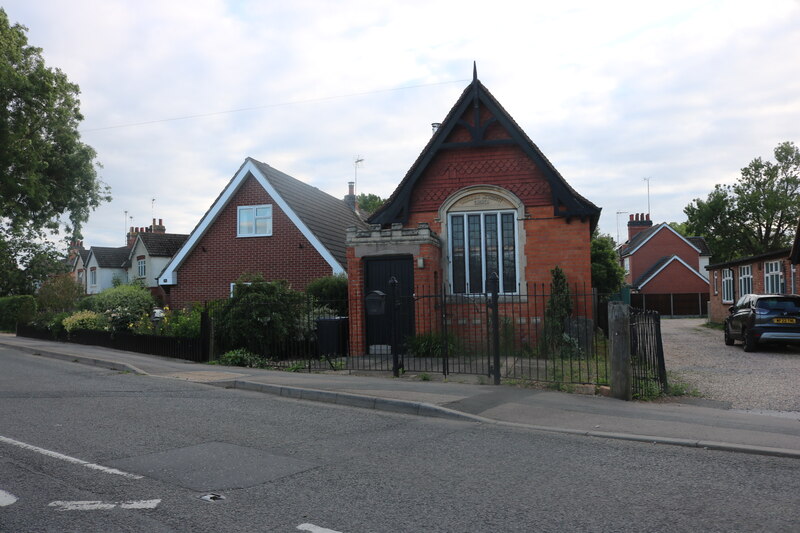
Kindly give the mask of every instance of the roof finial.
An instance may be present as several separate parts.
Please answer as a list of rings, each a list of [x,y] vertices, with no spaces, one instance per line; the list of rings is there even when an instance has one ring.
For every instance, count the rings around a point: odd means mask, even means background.
[[[474,61],[473,64],[473,82],[476,81],[477,81],[477,70],[476,61]]]

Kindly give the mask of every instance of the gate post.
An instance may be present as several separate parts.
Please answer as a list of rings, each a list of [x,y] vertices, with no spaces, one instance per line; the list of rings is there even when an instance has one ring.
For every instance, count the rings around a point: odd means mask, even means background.
[[[614,398],[630,401],[632,397],[630,319],[630,307],[623,302],[612,301],[608,303],[609,337],[611,361],[611,391]]]
[[[449,340],[447,318],[447,297],[445,284],[442,284],[441,289],[441,323],[443,335],[442,340],[443,368],[443,374],[446,379],[449,373]]]
[[[498,297],[499,289],[499,275],[494,271],[489,277],[487,284],[491,294],[491,300],[490,304],[492,316],[492,326],[491,337],[492,341],[493,363],[492,371],[495,385],[500,385],[500,379],[501,375],[500,368],[500,336],[499,313]]]
[[[201,360],[208,363],[211,359],[212,353],[212,349],[211,345],[212,341],[212,331],[208,307],[207,303],[201,312],[200,323],[200,336]]]
[[[393,377],[400,377],[400,366],[397,342],[397,330],[399,326],[397,319],[397,289],[398,281],[395,276],[391,276],[389,280],[389,307],[391,326],[391,348],[393,360]]]

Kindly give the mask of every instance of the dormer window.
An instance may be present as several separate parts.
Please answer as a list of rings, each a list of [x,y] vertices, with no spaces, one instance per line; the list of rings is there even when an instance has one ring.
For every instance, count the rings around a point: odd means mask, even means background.
[[[249,206],[238,206],[237,237],[272,236],[272,207],[269,203],[265,205]]]

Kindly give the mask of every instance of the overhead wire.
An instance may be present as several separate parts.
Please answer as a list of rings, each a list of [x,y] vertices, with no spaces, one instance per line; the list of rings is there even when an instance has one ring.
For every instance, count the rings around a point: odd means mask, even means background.
[[[418,88],[460,83],[470,80],[463,79],[440,82],[414,85],[344,94],[324,97],[306,99],[233,109],[213,112],[201,113],[138,122],[134,122],[100,127],[81,129],[83,133],[133,127],[200,118],[272,108],[295,105],[320,102],[353,97],[399,91]]]

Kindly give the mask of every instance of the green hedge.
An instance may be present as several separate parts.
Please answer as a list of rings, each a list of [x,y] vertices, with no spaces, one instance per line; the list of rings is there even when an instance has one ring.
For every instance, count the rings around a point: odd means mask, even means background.
[[[15,331],[17,321],[26,323],[31,321],[35,317],[37,309],[35,298],[31,295],[19,295],[0,298],[0,330],[7,331]]]

